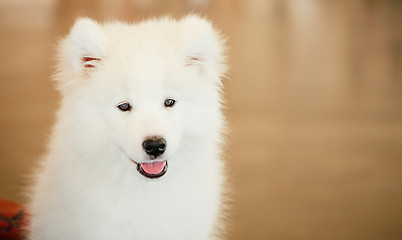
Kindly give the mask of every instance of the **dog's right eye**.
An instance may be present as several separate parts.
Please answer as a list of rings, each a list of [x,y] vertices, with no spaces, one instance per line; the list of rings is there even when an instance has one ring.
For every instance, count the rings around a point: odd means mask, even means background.
[[[132,107],[131,106],[128,102],[124,102],[120,103],[117,107],[122,111],[130,111]]]

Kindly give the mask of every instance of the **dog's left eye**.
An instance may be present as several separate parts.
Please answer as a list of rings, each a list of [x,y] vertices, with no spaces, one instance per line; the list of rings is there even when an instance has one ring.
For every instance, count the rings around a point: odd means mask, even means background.
[[[169,98],[167,99],[166,99],[164,103],[165,107],[173,107],[176,101],[173,99]]]
[[[128,102],[124,102],[120,103],[117,107],[122,111],[130,111],[132,107],[131,106]]]

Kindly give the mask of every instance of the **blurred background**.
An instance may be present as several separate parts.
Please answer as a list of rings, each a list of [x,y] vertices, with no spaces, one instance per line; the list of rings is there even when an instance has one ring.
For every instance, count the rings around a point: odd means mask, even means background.
[[[77,16],[87,16],[97,20],[116,19],[127,21],[136,21],[152,16],[167,14],[177,18],[193,11],[206,16],[228,37],[230,73],[224,83],[227,102],[227,116],[231,129],[230,142],[226,151],[227,168],[234,190],[228,237],[233,240],[255,239],[312,240],[366,239],[402,240],[402,1],[372,0],[209,0],[93,0],[89,1],[71,0],[0,0],[0,197],[23,203],[22,189],[26,184],[25,177],[44,152],[59,99],[51,81],[54,50],[57,40],[66,34]]]

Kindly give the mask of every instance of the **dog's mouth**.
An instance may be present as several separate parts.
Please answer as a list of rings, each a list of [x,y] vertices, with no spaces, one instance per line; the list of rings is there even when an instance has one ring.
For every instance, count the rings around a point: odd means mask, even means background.
[[[166,160],[162,161],[153,161],[140,163],[136,163],[137,165],[137,171],[142,175],[145,177],[153,179],[162,177],[167,171],[168,165]]]

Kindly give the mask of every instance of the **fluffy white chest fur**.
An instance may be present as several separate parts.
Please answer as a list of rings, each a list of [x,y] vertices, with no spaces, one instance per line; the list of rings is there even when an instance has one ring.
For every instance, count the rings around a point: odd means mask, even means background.
[[[220,158],[224,120],[221,110],[221,78],[225,71],[222,39],[209,22],[196,16],[188,16],[178,21],[167,18],[150,20],[136,24],[127,24],[116,22],[100,24],[85,18],[78,19],[70,33],[60,44],[56,82],[62,96],[61,105],[49,144],[49,150],[36,173],[30,197],[29,207],[31,218],[27,231],[28,239],[37,240],[80,239],[84,240],[121,239],[151,240],[170,239],[218,239],[218,231],[221,227],[222,200],[225,168]]]

